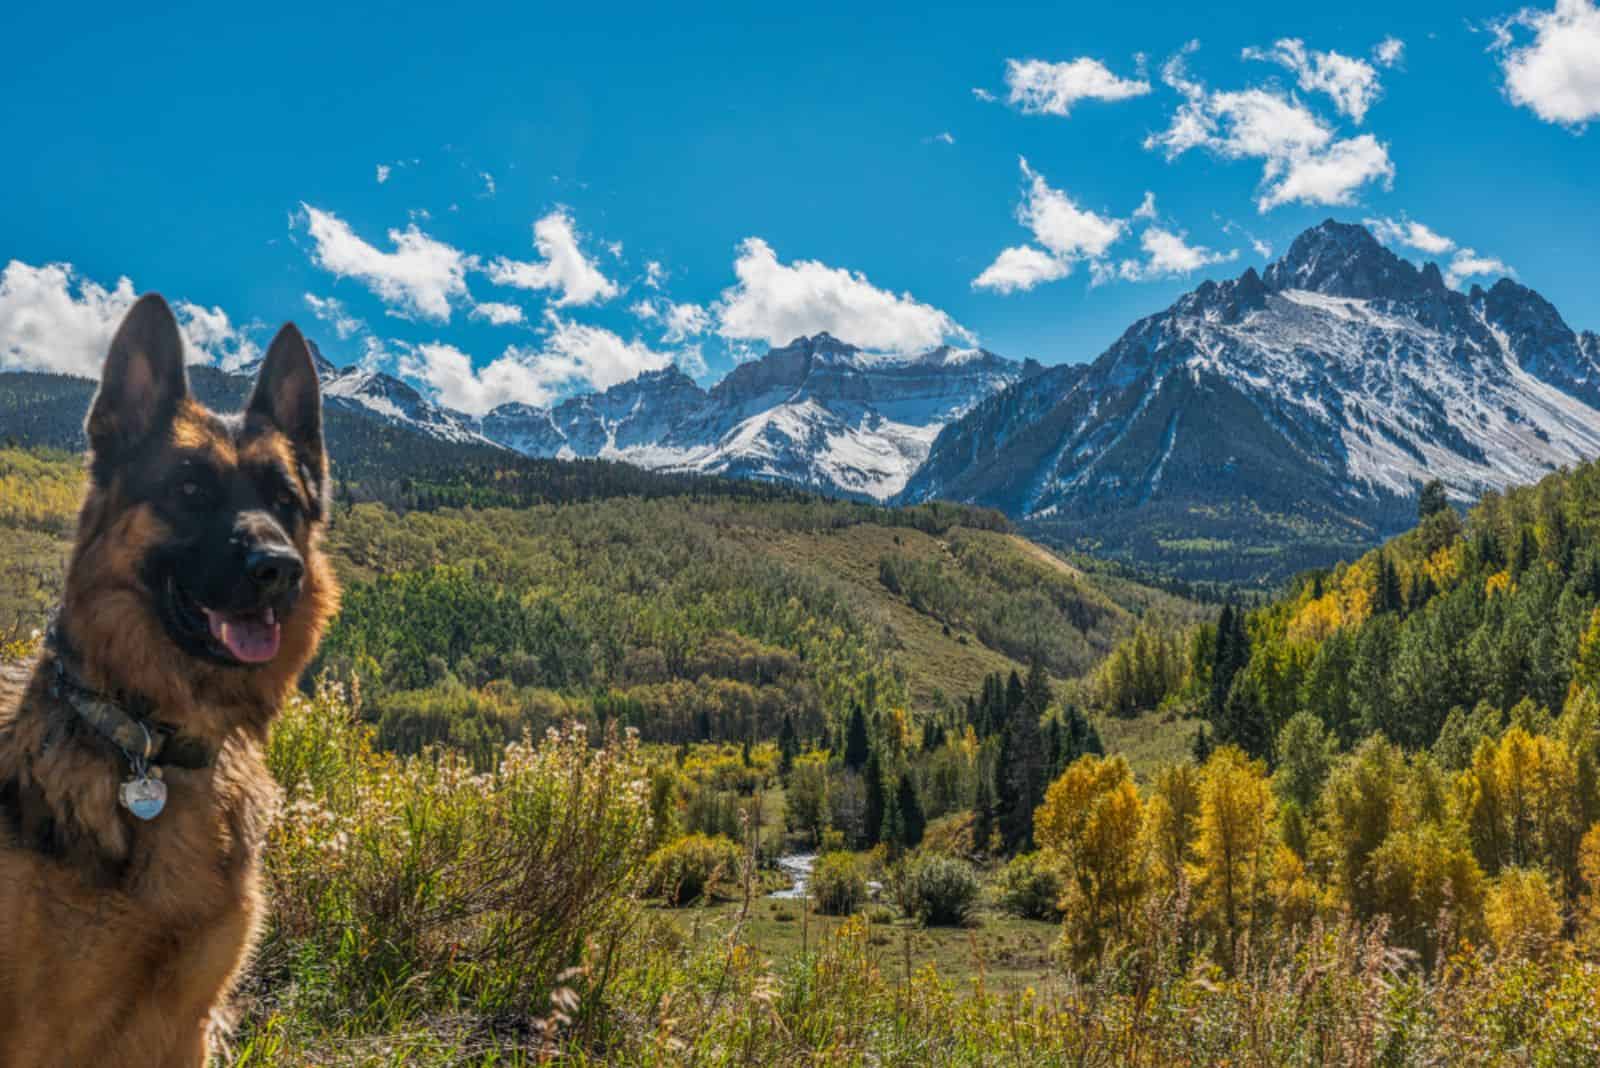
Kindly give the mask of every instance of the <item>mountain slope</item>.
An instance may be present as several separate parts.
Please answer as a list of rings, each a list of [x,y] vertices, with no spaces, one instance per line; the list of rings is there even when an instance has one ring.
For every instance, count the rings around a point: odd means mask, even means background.
[[[940,428],[988,396],[1023,377],[1026,368],[982,350],[942,347],[910,358],[867,353],[825,334],[797,340],[736,368],[710,390],[703,390],[676,368],[646,374],[600,393],[572,398],[550,409],[508,404],[491,412],[479,423],[482,434],[528,455],[552,457],[594,456],[624,460],[649,468],[781,481],[823,491],[883,499],[898,492],[921,463]]]
[[[1509,280],[1464,294],[1447,287],[1436,265],[1417,267],[1385,250],[1363,227],[1329,221],[1297,237],[1287,255],[1258,276],[1253,267],[1235,280],[1205,283],[1164,311],[1139,321],[1085,369],[1056,369],[990,399],[941,432],[901,499],[915,501],[941,497],[998,507],[1053,539],[1157,564],[1190,577],[1274,578],[1372,543],[1410,520],[1419,486],[1439,477],[1458,501],[1526,481],[1600,453],[1600,345],[1570,329],[1540,295]]]

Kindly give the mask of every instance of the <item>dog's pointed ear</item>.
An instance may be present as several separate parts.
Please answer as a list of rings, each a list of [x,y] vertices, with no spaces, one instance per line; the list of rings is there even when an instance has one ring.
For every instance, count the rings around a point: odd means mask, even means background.
[[[275,336],[262,363],[247,411],[266,418],[291,441],[300,460],[316,483],[313,489],[319,494],[327,472],[322,433],[322,417],[319,380],[309,344],[296,326],[288,322]]]
[[[171,309],[159,294],[149,293],[140,298],[128,311],[113,338],[102,371],[100,384],[84,429],[95,457],[104,459],[139,446],[154,433],[170,425],[182,400],[189,394],[182,336]]]

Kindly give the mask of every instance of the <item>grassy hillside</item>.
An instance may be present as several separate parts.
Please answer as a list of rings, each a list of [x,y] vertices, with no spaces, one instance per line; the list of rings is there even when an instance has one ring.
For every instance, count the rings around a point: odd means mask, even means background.
[[[1146,614],[1184,621],[1197,610],[1180,599],[1121,580],[1094,577],[1007,531],[993,512],[941,506],[891,510],[718,482],[712,494],[696,483],[632,473],[643,493],[622,496],[579,466],[567,486],[574,503],[463,509],[437,506],[471,490],[482,500],[539,500],[561,483],[514,466],[469,481],[446,477],[355,482],[337,505],[327,544],[346,587],[346,611],[328,636],[319,666],[361,673],[376,715],[392,717],[387,737],[398,744],[466,733],[499,740],[573,713],[601,719],[617,716],[650,732],[772,737],[786,713],[815,733],[832,728],[853,702],[913,714],[952,706],[976,691],[988,674],[1020,671],[1037,655],[1059,679],[1082,675]],[[15,637],[42,623],[57,591],[82,476],[80,461],[66,453],[4,450],[0,452],[0,561],[4,561],[0,633]],[[655,719],[656,712],[678,717],[670,731]],[[458,712],[478,726],[447,724]]]

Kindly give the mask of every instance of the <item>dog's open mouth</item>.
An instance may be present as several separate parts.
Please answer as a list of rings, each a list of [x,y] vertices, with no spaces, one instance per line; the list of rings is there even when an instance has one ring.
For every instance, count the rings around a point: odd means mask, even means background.
[[[204,608],[212,639],[228,651],[235,659],[248,664],[266,663],[276,656],[280,643],[281,629],[273,609],[269,607],[251,616],[224,613]]]
[[[276,657],[281,643],[281,625],[276,611],[271,605],[247,612],[227,612],[206,607],[184,589],[174,578],[168,582],[168,597],[172,615],[180,630],[206,647],[206,651],[218,659],[246,665],[265,664]]]

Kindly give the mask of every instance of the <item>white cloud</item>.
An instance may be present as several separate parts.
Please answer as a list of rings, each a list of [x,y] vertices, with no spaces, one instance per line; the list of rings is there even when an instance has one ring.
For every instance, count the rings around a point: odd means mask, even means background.
[[[976,288],[990,289],[1002,293],[1024,291],[1042,283],[1065,277],[1078,260],[1098,261],[1127,232],[1127,220],[1101,215],[1077,205],[1067,194],[1050,186],[1044,176],[1032,169],[1025,158],[1019,158],[1019,166],[1028,183],[1017,211],[1017,220],[1031,231],[1042,250],[1030,244],[1006,248],[971,284]],[[1154,211],[1154,196],[1148,193],[1137,211]]]
[[[1278,180],[1266,188],[1257,203],[1262,213],[1282,204],[1297,202],[1309,204],[1340,205],[1353,203],[1355,191],[1369,182],[1381,180],[1386,187],[1392,184],[1394,169],[1385,146],[1368,133],[1354,138],[1335,142],[1324,152],[1292,158]]]
[[[659,289],[668,276],[667,272],[659,261],[651,260],[646,263],[646,273],[644,281],[645,285],[653,289]]]
[[[1188,75],[1184,57],[1196,46],[1192,43],[1164,64],[1162,79],[1184,96],[1167,129],[1146,138],[1145,148],[1164,150],[1169,161],[1196,147],[1230,159],[1263,159],[1262,187],[1256,204],[1263,213],[1288,202],[1335,205],[1352,203],[1356,191],[1371,180],[1392,183],[1394,171],[1386,146],[1369,134],[1335,141],[1333,129],[1297,100],[1271,89],[1255,88],[1238,91],[1211,91]]]
[[[896,294],[872,285],[865,275],[814,261],[780,262],[774,250],[762,239],[753,237],[742,242],[734,267],[738,282],[724,291],[713,307],[722,338],[764,341],[776,347],[799,337],[825,331],[845,341],[869,349],[912,351],[936,347],[949,337],[969,338],[970,334],[943,311],[914,299],[909,293]]]
[[[1144,281],[1188,275],[1204,267],[1236,260],[1239,254],[1236,249],[1223,254],[1201,246],[1188,244],[1186,234],[1151,225],[1142,232],[1139,243],[1145,254],[1143,260],[1125,259],[1114,269],[1115,276],[1128,281]],[[1114,270],[1108,264],[1096,263],[1093,277],[1097,284],[1110,280]]]
[[[1277,41],[1270,50],[1247,48],[1243,51],[1243,58],[1274,62],[1295,74],[1300,88],[1310,92],[1323,92],[1333,100],[1338,111],[1361,123],[1370,107],[1382,93],[1377,70],[1364,60],[1346,56],[1337,52],[1308,50],[1301,39],[1285,38]]]
[[[997,98],[994,93],[987,89],[979,87],[973,87],[971,91],[974,97],[980,101],[986,103],[991,103],[995,102]]]
[[[510,325],[524,322],[524,313],[521,307],[507,303],[485,301],[476,303],[469,314],[471,318],[485,320],[494,325]]]
[[[451,345],[436,342],[404,347],[396,363],[399,374],[423,385],[445,406],[473,415],[481,415],[504,403],[517,402],[543,406],[553,399],[554,393],[545,377],[510,347],[505,354],[480,369],[474,369],[470,356]]]
[[[549,311],[546,316],[544,341],[538,346],[508,346],[499,357],[478,368],[469,355],[456,347],[442,342],[414,345],[398,343],[398,355],[378,357],[393,362],[399,373],[425,387],[443,405],[473,415],[480,415],[510,401],[545,407],[574,389],[603,390],[649,371],[660,370],[677,362],[704,374],[704,359],[697,346],[680,353],[658,352],[638,340],[626,340],[603,328],[575,323]]]
[[[1273,250],[1272,245],[1266,241],[1258,238],[1250,237],[1250,242],[1253,250],[1264,260],[1270,260]]]
[[[186,362],[215,364],[229,370],[248,363],[260,355],[260,348],[232,324],[226,312],[219,307],[207,308],[189,301],[179,300],[173,306],[188,348]]]
[[[622,258],[624,250],[624,246],[622,241],[618,240],[605,243],[605,248],[612,257],[618,259]]]
[[[1373,49],[1373,57],[1379,65],[1386,68],[1396,67],[1403,59],[1405,44],[1400,38],[1390,35],[1381,40]]]
[[[663,318],[667,328],[663,339],[669,342],[678,342],[703,333],[710,329],[712,322],[711,316],[704,307],[693,303],[669,303],[664,311]]]
[[[630,306],[629,311],[637,318],[647,321],[653,321],[660,318],[660,312],[654,304],[648,301],[640,300]]]
[[[376,180],[378,184],[383,184],[389,179],[392,169],[391,165],[383,164],[378,164],[376,167]]]
[[[1515,271],[1500,259],[1479,253],[1475,249],[1459,246],[1455,240],[1413,220],[1402,217],[1398,219],[1388,218],[1369,218],[1363,221],[1380,241],[1437,257],[1450,256],[1444,271],[1445,281],[1453,287],[1469,278],[1484,276],[1515,275]]]
[[[334,215],[302,203],[308,231],[314,243],[313,262],[336,276],[362,281],[398,315],[447,322],[450,317],[452,299],[467,297],[466,271],[478,265],[475,258],[428,236],[411,223],[405,230],[390,229],[388,239],[395,247],[393,252],[382,251],[362,240],[346,223]]]
[[[1508,265],[1497,258],[1480,254],[1470,248],[1463,248],[1458,250],[1452,258],[1445,272],[1446,282],[1452,286],[1458,286],[1467,278],[1483,276],[1515,276],[1516,272]]]
[[[1140,219],[1154,220],[1157,216],[1156,202],[1154,192],[1146,191],[1140,205],[1133,211],[1133,218]]]
[[[559,290],[556,306],[583,306],[607,300],[619,293],[619,287],[602,273],[593,261],[583,253],[572,217],[563,208],[558,208],[534,223],[534,244],[543,260],[535,262],[525,262],[499,257],[487,265],[486,272],[492,283],[527,290]]]
[[[488,172],[480,172],[479,177],[484,185],[484,190],[479,196],[483,198],[493,198],[497,192],[497,185],[494,176]]]
[[[1513,104],[1529,108],[1544,121],[1582,129],[1586,123],[1600,117],[1600,6],[1592,0],[1557,0],[1552,11],[1528,8],[1494,25],[1504,78],[1504,91]],[[1533,30],[1532,41],[1517,46],[1517,30]]]
[[[330,324],[340,339],[347,339],[365,329],[365,323],[360,319],[350,314],[341,301],[335,298],[325,298],[306,292],[304,299],[316,318]]]
[[[1071,272],[1071,262],[1051,255],[1031,245],[1022,245],[1005,249],[971,284],[973,288],[992,290],[1004,294],[1029,290],[1037,285],[1064,277]]]
[[[1021,170],[1029,180],[1029,186],[1017,213],[1019,221],[1030,229],[1039,243],[1060,257],[1099,257],[1122,236],[1127,224],[1122,220],[1099,215],[1090,210],[1080,208],[1065,193],[1048,185],[1043,175],[1033,170],[1024,159],[1018,159]]]
[[[547,313],[548,334],[540,351],[533,356],[541,372],[553,383],[581,384],[601,390],[636,377],[643,372],[663,369],[674,362],[674,354],[652,350],[640,340],[625,340],[611,331],[562,318],[554,313]]]
[[[0,371],[41,371],[97,379],[112,337],[121,320],[138,295],[131,280],[122,276],[111,289],[78,275],[70,264],[60,263],[34,266],[12,259],[0,273]],[[173,304],[186,345],[186,362],[235,366],[259,354],[256,344],[232,324],[225,311],[179,300]]]
[[[1365,218],[1364,223],[1379,240],[1387,244],[1404,246],[1435,256],[1444,255],[1456,249],[1456,241],[1440,234],[1421,223],[1405,218],[1385,218]]]
[[[955,145],[955,140],[953,134],[948,131],[944,131],[934,136],[933,140],[948,145]]]
[[[1152,90],[1148,81],[1123,79],[1114,74],[1100,61],[1086,56],[1067,62],[1053,63],[1037,59],[1007,60],[1005,80],[1009,89],[1008,102],[1025,113],[1067,116],[1078,101],[1087,99],[1114,102],[1148,94]]]

